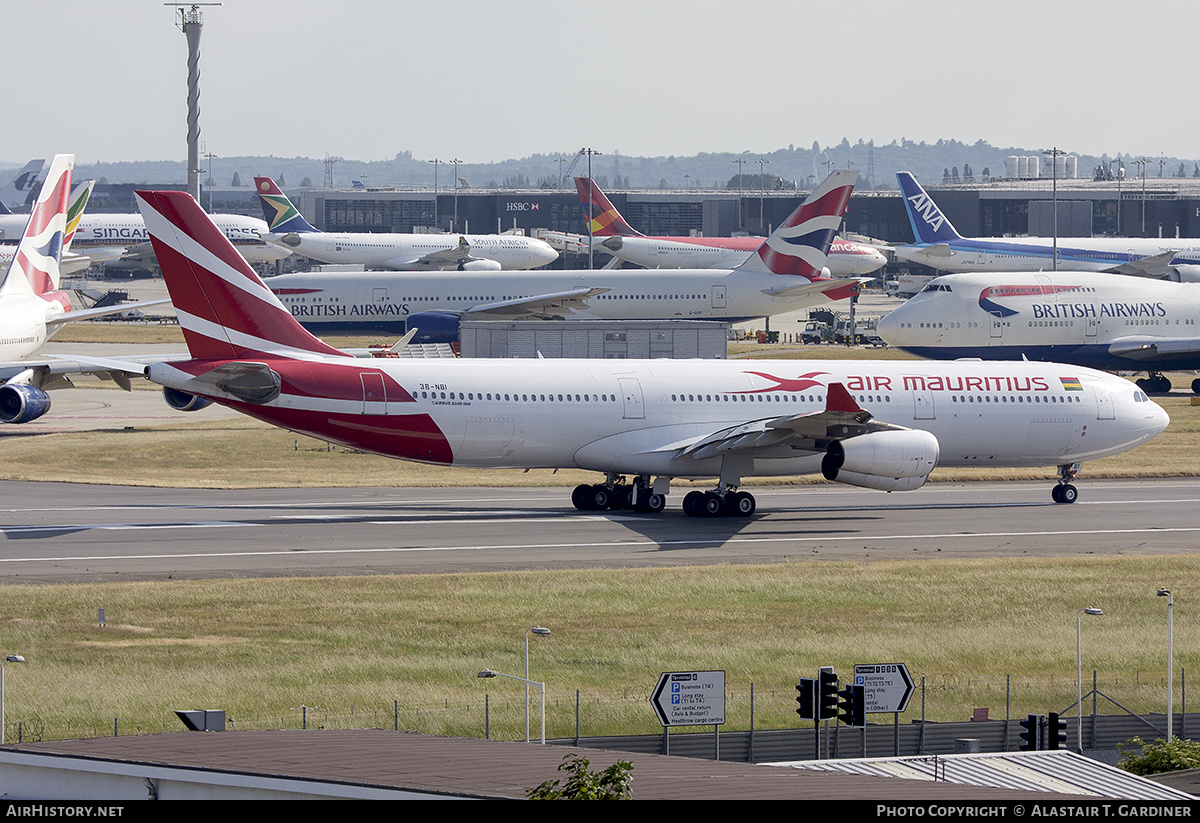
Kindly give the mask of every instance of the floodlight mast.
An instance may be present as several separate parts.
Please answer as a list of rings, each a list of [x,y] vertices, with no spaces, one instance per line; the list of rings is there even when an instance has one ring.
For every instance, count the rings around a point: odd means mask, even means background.
[[[185,35],[188,44],[187,111],[188,181],[187,190],[199,204],[200,170],[199,163],[200,149],[199,100],[199,46],[203,23],[203,17],[200,6],[221,6],[220,2],[190,3],[163,3],[176,8],[177,26]]]

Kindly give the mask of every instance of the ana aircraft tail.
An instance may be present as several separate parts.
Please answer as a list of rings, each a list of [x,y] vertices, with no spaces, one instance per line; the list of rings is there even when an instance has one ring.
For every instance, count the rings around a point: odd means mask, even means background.
[[[36,159],[30,161],[17,175],[14,179],[0,190],[0,204],[11,209],[21,209],[32,192],[45,163],[45,159]]]
[[[595,237],[622,236],[631,237],[644,236],[629,225],[595,182],[586,178],[575,177],[575,181],[586,228],[589,221],[591,222],[591,234]]]
[[[66,215],[71,186],[74,154],[55,155],[40,192],[0,290],[0,294],[11,295],[15,294],[48,296],[57,291],[60,277],[61,259],[66,231]]]
[[[920,243],[941,243],[962,238],[921,186],[909,172],[897,172],[897,178],[916,241]]]
[[[318,231],[305,220],[288,198],[270,177],[254,177],[255,187],[261,203],[264,217],[270,232],[280,234],[292,232],[301,233],[309,233]]]
[[[198,359],[240,359],[267,355],[278,358],[303,359],[346,355],[310,335],[291,315],[188,193],[182,192],[136,192],[136,197],[192,357]]]
[[[766,240],[737,270],[753,271],[787,275],[798,275],[811,280],[821,279],[832,242],[842,222],[858,173],[852,170],[835,170],[809,196]]]

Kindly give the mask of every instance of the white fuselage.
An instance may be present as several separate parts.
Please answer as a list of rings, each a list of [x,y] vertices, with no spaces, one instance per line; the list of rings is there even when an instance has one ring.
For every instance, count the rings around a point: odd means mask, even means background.
[[[49,337],[48,321],[64,313],[62,305],[58,302],[35,295],[0,298],[0,361],[21,360],[34,353]]]
[[[744,262],[763,242],[762,238],[696,238],[689,240],[648,237],[596,237],[595,241],[597,249],[627,262],[647,268],[734,268]],[[884,266],[888,259],[874,247],[834,238],[825,264],[831,277],[845,277],[869,274]]]
[[[70,250],[82,255],[101,249],[123,249],[150,242],[141,214],[85,214],[81,217]],[[267,224],[261,219],[243,215],[212,215],[213,221],[250,264],[270,262],[286,257],[291,253],[284,248],[265,243],[259,236],[267,232]],[[19,239],[28,219],[27,215],[0,215],[0,236],[13,242]]]
[[[267,234],[265,239],[299,255],[330,264],[361,265],[369,269],[405,270],[439,268],[420,265],[416,262],[429,255],[451,251],[460,245],[460,238],[466,238],[472,257],[493,260],[504,270],[521,270],[538,268],[555,260],[558,255],[544,240],[516,235],[412,234],[298,232],[300,233]]]
[[[1172,369],[1200,369],[1200,284],[1170,282],[1110,274],[1079,272],[1047,273],[965,274],[944,275],[929,281],[924,290],[880,320],[876,330],[888,344],[923,356],[947,359],[967,357],[1052,360],[1111,370]],[[1136,351],[1157,341],[1161,350],[1138,358]],[[1178,353],[1167,356],[1167,345]]]
[[[564,319],[599,320],[704,319],[735,321],[770,316],[828,302],[830,298],[818,290],[799,297],[772,296],[763,291],[809,283],[804,277],[715,269],[665,270],[652,273],[636,270],[526,271],[503,274],[480,272],[440,272],[432,274],[409,272],[302,273],[267,278],[267,285],[302,324],[311,329],[398,328],[410,314],[431,311],[467,313],[476,307],[580,288],[608,289],[587,299],[584,309],[568,313]],[[474,314],[477,319],[509,319],[530,315],[516,309],[510,314],[491,312]]]
[[[878,421],[933,433],[940,448],[939,466],[1049,466],[1099,458],[1132,448],[1164,430],[1167,414],[1127,380],[1090,370],[1031,363],[833,361],[379,360],[330,359],[280,360],[259,356],[283,381],[283,393],[261,406],[216,398],[262,420],[348,446],[404,459],[471,466],[580,469],[677,477],[710,477],[722,474],[724,455],[686,452],[684,446],[728,427],[824,411],[827,387],[837,381]],[[819,473],[823,447],[819,444],[768,456],[749,456],[737,466],[739,476]],[[217,365],[213,360],[151,366],[149,379],[185,391],[196,391],[183,367],[195,374]]]
[[[895,250],[898,259],[931,267],[947,273],[1037,271],[1081,271],[1100,272],[1134,261],[1172,251],[1177,252],[1173,265],[1200,266],[1200,240],[1189,239],[1119,238],[1059,238],[1057,246],[1057,265],[1053,239],[1044,237],[1021,238],[963,238],[939,243],[898,246]]]

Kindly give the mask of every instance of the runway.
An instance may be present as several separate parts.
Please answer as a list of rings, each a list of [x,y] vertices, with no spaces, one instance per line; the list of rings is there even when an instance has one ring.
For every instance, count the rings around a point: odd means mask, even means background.
[[[200,578],[466,572],[519,569],[664,566],[727,563],[1058,556],[1191,553],[1200,542],[1200,521],[1193,512],[1200,499],[1200,480],[1091,481],[1081,480],[1079,503],[1059,506],[1050,502],[1050,482],[931,484],[916,492],[889,494],[840,486],[754,488],[760,511],[750,519],[690,519],[678,508],[682,494],[676,489],[661,516],[625,512],[583,513],[570,507],[570,489],[279,489],[240,491],[164,489],[19,482],[0,482],[0,580],[6,583],[115,581]]]

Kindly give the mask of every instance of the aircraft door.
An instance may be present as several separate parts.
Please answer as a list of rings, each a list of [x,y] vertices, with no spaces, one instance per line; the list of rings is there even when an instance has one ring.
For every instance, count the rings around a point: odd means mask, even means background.
[[[711,305],[713,309],[726,309],[726,286],[722,285],[714,285],[711,291]]]
[[[1086,317],[1085,338],[1092,340],[1096,339],[1098,335],[1099,323],[1099,319],[1095,317]]]
[[[639,381],[635,378],[619,378],[619,384],[621,389],[623,402],[623,418],[628,419],[643,419],[645,416],[643,396]]]
[[[363,414],[368,415],[387,415],[386,392],[382,374],[375,372],[364,372],[360,374],[363,391]]]
[[[1115,419],[1115,409],[1108,386],[1098,382],[1094,387],[1097,404],[1097,420],[1110,420]]]
[[[931,420],[936,418],[933,393],[925,387],[923,378],[916,377],[911,380],[914,409],[914,420]]]
[[[998,341],[1003,339],[1003,328],[1004,322],[1002,316],[999,312],[994,312],[990,314],[989,329],[989,335],[991,340]]]
[[[377,304],[388,302],[388,288],[372,288],[372,302]]]

